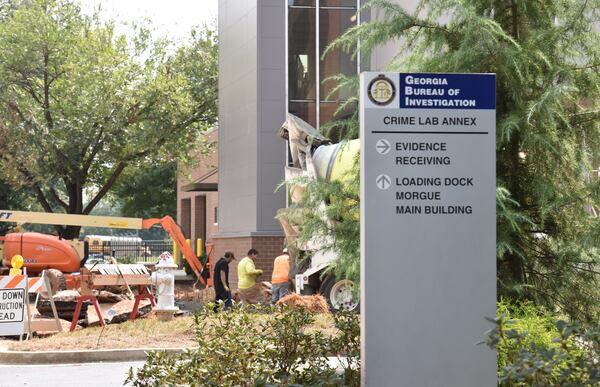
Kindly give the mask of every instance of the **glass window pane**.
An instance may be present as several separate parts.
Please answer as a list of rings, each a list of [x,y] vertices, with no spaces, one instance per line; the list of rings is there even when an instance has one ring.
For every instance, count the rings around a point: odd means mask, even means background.
[[[321,0],[320,3],[320,7],[352,7],[356,8],[357,6],[357,0]]]
[[[342,111],[336,113],[340,105],[340,102],[321,102],[320,107],[320,128],[324,125],[334,119],[346,119],[351,117],[354,111],[352,106],[345,107]],[[341,129],[338,128],[332,132],[326,133],[330,139],[331,139],[335,142],[340,140],[343,136],[342,137]]]
[[[289,113],[293,114],[297,116],[305,121],[315,128],[316,128],[316,102],[293,102],[289,101]]]
[[[320,62],[320,80],[321,78],[320,99],[323,100],[334,101],[348,98],[347,93],[337,91],[333,95],[331,93],[336,84],[333,80],[322,82],[327,78],[338,74],[353,75],[357,74],[357,67],[356,60],[351,58],[351,54],[346,53],[339,49],[336,49],[329,52]],[[356,25],[355,10],[331,9],[320,9],[320,58],[330,43],[340,36],[349,28]]]
[[[288,5],[291,6],[315,6],[315,0],[288,0]]]
[[[290,100],[316,100],[316,40],[315,36],[316,26],[316,9],[290,8],[289,12],[288,35],[289,42],[288,61],[289,70],[288,68],[289,80],[288,94]]]

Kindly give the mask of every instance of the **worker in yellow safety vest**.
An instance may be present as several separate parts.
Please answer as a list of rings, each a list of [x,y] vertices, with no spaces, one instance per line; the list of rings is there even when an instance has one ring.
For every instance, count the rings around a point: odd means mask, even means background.
[[[272,276],[272,297],[271,302],[273,305],[277,303],[277,301],[289,293],[290,284],[289,280],[290,264],[288,252],[287,248],[284,248],[282,254],[276,258],[275,258]]]
[[[248,252],[248,255],[238,263],[238,285],[240,301],[243,303],[254,304],[262,303],[264,299],[260,286],[257,282],[257,278],[264,272],[260,269],[256,269],[255,264],[258,255],[258,251],[252,247]]]

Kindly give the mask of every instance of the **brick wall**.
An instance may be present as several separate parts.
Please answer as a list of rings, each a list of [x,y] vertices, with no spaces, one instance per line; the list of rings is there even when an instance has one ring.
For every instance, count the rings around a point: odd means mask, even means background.
[[[192,226],[191,217],[192,216],[191,209],[191,198],[186,198],[181,200],[181,218],[179,219],[183,234],[187,238],[191,238],[191,224]]]
[[[191,233],[192,245],[195,245],[197,239],[201,239],[205,242],[206,238],[206,197],[203,195],[197,195],[194,197],[193,214],[192,221],[193,225],[193,229]]]
[[[214,217],[215,211],[215,207],[218,207],[218,193],[214,192],[207,192],[206,195],[206,241],[212,243],[213,235],[218,232],[218,225],[215,221]]]
[[[284,237],[253,237],[253,247],[259,251],[259,254],[256,263],[257,268],[263,269],[263,273],[259,280],[260,281],[271,281],[271,277],[274,259],[281,254],[283,247]]]
[[[213,237],[214,249],[214,253],[213,258],[215,262],[223,256],[226,251],[232,251],[236,258],[230,265],[229,281],[233,290],[237,289],[237,265],[241,259],[245,257],[250,248],[255,248],[259,253],[255,264],[258,269],[262,269],[263,273],[258,279],[259,282],[264,281],[271,281],[271,277],[274,259],[281,254],[285,237],[269,236],[254,236],[252,237],[237,237],[233,238]]]
[[[188,191],[182,191],[183,187],[191,183],[197,182],[210,183],[218,183],[218,171],[216,170],[218,162],[218,130],[215,129],[208,132],[205,136],[206,142],[215,145],[208,154],[192,154],[191,156],[198,159],[197,167],[191,169],[181,166],[178,169],[177,196],[177,220],[184,230],[186,237],[192,239],[192,247],[196,252],[196,238],[201,238],[208,242],[211,240],[213,234],[218,232],[218,226],[214,224],[214,209],[218,204],[218,192]]]

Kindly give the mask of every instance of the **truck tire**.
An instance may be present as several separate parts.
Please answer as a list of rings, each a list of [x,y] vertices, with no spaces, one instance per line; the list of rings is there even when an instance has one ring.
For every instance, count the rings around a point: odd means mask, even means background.
[[[335,276],[330,275],[321,283],[320,292],[327,300],[331,311],[335,312],[342,310],[346,310],[355,312],[359,312],[359,299],[353,282],[346,279],[337,280]]]
[[[52,294],[56,294],[59,291],[66,290],[67,287],[64,275],[62,272],[56,269],[46,269],[45,273],[49,280],[51,286]]]

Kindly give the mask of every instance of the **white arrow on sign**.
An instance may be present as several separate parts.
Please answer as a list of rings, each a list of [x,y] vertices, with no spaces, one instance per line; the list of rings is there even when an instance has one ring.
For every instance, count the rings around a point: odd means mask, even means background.
[[[376,182],[377,187],[382,190],[387,190],[391,185],[391,180],[389,176],[385,174],[382,174],[377,177]]]
[[[390,142],[385,139],[380,139],[376,144],[376,149],[378,153],[384,155],[390,152],[391,146]]]

